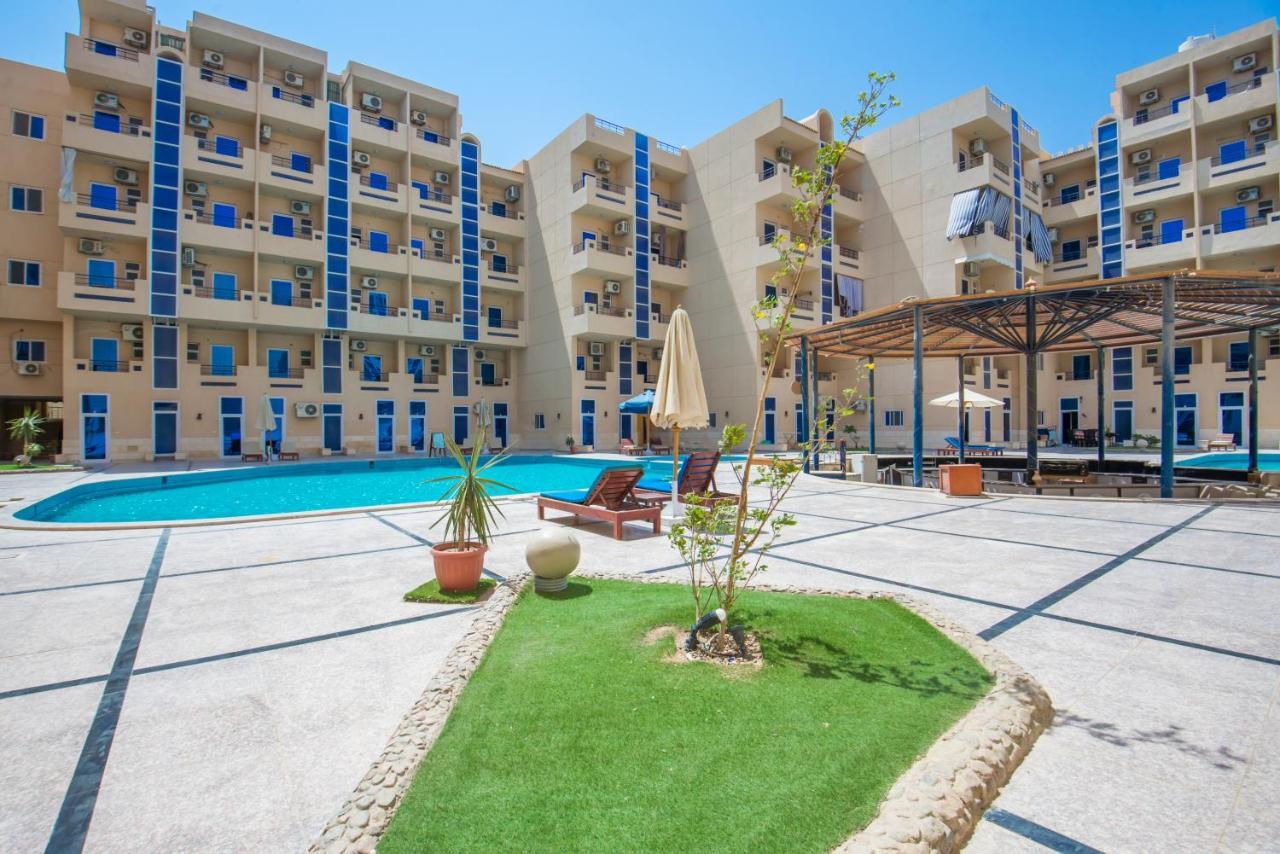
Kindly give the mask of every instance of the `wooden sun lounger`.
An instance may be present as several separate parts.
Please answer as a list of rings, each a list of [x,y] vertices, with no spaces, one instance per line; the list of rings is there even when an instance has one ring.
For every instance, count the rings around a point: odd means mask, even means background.
[[[1236,451],[1237,445],[1232,434],[1218,434],[1214,439],[1210,440],[1206,443],[1206,450],[1211,451]]]
[[[720,451],[701,451],[691,453],[682,463],[678,471],[679,483],[677,492],[681,497],[692,494],[704,500],[717,501],[730,499],[737,502],[738,494],[721,492],[717,489],[714,475],[720,460]],[[670,502],[672,496],[670,485],[653,478],[642,478],[637,485],[637,495],[646,500]]]
[[[654,535],[661,533],[661,504],[635,495],[634,487],[643,474],[643,468],[606,468],[589,489],[542,493],[537,500],[539,520],[545,519],[545,510],[552,509],[568,513],[577,518],[609,522],[612,526],[612,537],[622,540],[623,524],[630,521],[651,522]]]

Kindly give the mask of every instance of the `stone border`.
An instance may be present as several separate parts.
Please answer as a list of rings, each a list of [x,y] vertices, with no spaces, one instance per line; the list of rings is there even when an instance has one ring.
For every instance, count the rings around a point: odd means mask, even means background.
[[[891,851],[959,851],[969,839],[982,816],[1055,715],[1050,699],[1039,683],[1002,652],[928,604],[908,595],[780,584],[753,583],[751,590],[864,599],[891,599],[911,610],[971,655],[995,677],[991,690],[927,750],[891,787],[872,822],[835,849],[843,854]],[[487,648],[531,577],[526,572],[499,585],[396,731],[380,755],[309,852],[372,852],[412,781],[420,762],[434,743]],[[582,578],[661,584],[677,583],[668,578],[580,572]]]

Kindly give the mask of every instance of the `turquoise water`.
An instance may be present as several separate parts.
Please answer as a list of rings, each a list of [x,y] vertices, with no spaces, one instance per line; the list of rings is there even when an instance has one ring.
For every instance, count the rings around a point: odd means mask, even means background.
[[[15,517],[29,521],[76,523],[113,523],[171,521],[278,514],[433,501],[442,497],[450,484],[426,482],[459,471],[448,459],[396,459],[353,462],[281,464],[207,472],[133,478],[73,487],[16,512]],[[587,488],[604,466],[617,466],[619,461],[548,456],[513,456],[488,471],[488,475],[508,488],[494,490],[499,495]],[[636,459],[645,466],[647,476],[671,480],[671,458]]]
[[[1248,454],[1244,452],[1214,452],[1177,461],[1175,466],[1189,468],[1247,471],[1248,467]],[[1263,471],[1280,471],[1280,453],[1269,453],[1259,452],[1259,469]]]

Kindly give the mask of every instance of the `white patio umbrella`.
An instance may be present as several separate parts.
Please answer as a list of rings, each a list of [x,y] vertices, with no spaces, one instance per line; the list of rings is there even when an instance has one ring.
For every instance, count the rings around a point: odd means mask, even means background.
[[[680,429],[698,429],[706,427],[709,421],[709,411],[701,375],[700,363],[688,314],[682,307],[677,307],[669,321],[650,419],[658,428],[673,430],[672,513],[678,501],[679,445]]]
[[[262,443],[264,459],[270,461],[270,452],[267,441],[267,433],[275,430],[278,426],[277,419],[268,396],[264,394],[261,399],[254,424],[255,429],[262,434]]]
[[[929,401],[931,405],[954,409],[959,409],[962,404],[966,412],[976,409],[986,409],[1003,407],[1003,402],[977,392],[965,389],[947,394]],[[958,450],[958,458],[960,462],[964,463],[964,452],[966,441],[963,429],[960,429],[958,439],[960,446]]]

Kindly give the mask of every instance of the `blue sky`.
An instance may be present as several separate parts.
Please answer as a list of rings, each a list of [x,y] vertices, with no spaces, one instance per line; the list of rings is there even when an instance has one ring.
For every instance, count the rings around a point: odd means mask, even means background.
[[[630,126],[673,144],[692,145],[777,97],[785,98],[787,114],[800,119],[822,105],[836,114],[851,111],[866,70],[894,70],[904,118],[986,83],[1039,129],[1043,146],[1055,152],[1085,142],[1093,121],[1106,111],[1115,73],[1172,53],[1186,35],[1214,31],[1221,34],[1278,14],[1280,2],[1221,0],[1060,4],[1050,19],[1035,13],[1036,6],[963,4],[846,3],[814,4],[815,18],[800,18],[793,12],[806,4],[693,0],[614,4],[573,0],[544,4],[499,0],[434,3],[413,0],[151,0],[164,24],[181,28],[194,9],[326,50],[336,72],[351,58],[459,94],[466,128],[483,140],[485,161],[508,166],[533,153],[584,111]],[[4,0],[7,28],[0,56],[61,69],[64,32],[78,30],[76,0]]]

